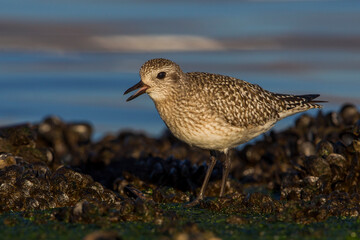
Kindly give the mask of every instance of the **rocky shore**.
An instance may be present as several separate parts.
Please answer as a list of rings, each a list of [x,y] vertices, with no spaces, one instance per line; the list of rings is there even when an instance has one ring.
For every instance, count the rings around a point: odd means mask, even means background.
[[[187,202],[196,196],[206,171],[206,162],[209,157],[208,151],[192,148],[174,138],[168,131],[159,138],[155,139],[140,133],[128,132],[105,136],[96,142],[92,141],[92,126],[85,122],[67,123],[56,117],[48,117],[39,123],[0,127],[0,213],[19,212],[24,216],[36,216],[40,214],[38,210],[47,210],[46,219],[63,222],[95,223],[108,223],[132,221],[144,221],[162,225],[176,222],[179,217],[177,213],[170,209],[171,204]],[[212,175],[207,194],[208,198],[197,207],[228,214],[227,223],[232,224],[245,224],[252,220],[245,216],[257,214],[266,216],[267,221],[278,221],[302,223],[309,223],[323,221],[333,216],[359,218],[360,210],[360,114],[355,106],[347,103],[337,112],[319,113],[315,118],[305,114],[299,116],[294,125],[281,132],[270,131],[259,141],[232,152],[232,167],[224,198],[216,198],[220,188],[221,168],[220,161],[216,166]],[[12,224],[10,219],[4,224]]]

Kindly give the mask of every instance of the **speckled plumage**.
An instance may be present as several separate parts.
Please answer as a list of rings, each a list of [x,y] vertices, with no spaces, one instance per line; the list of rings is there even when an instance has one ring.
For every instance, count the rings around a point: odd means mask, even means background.
[[[215,74],[197,72],[183,73],[178,65],[169,60],[163,59],[152,59],[144,64],[141,68],[140,73],[142,79],[147,75],[154,71],[162,71],[164,67],[172,69],[176,74],[175,80],[171,83],[172,86],[167,89],[168,93],[164,91],[166,97],[160,100],[153,98],[156,107],[162,119],[175,136],[191,145],[197,146],[201,148],[223,151],[241,144],[266,131],[273,126],[275,122],[289,115],[312,108],[321,106],[311,103],[309,98],[298,96],[277,94],[267,91],[256,85],[231,77]]]
[[[313,108],[321,108],[321,106],[312,101],[317,95],[303,95],[299,96],[273,93],[258,86],[239,79],[223,75],[199,72],[184,73],[178,65],[168,59],[152,59],[145,63],[140,70],[141,82],[129,89],[126,93],[141,87],[142,90],[132,96],[130,100],[145,92],[151,97],[162,119],[174,135],[181,140],[191,145],[206,149],[219,151],[227,153],[228,149],[232,148],[249,140],[268,130],[278,121],[287,116]],[[159,73],[165,73],[164,79],[159,79]]]

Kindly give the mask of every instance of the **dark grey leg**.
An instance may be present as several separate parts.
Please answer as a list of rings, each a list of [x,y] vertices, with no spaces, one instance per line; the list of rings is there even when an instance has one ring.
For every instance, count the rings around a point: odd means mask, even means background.
[[[219,197],[222,197],[224,195],[226,182],[231,166],[231,163],[230,154],[228,150],[226,150],[225,152],[224,150],[225,158],[225,159],[223,163],[223,174],[222,179],[221,188],[220,192]]]
[[[211,175],[211,174],[216,163],[216,155],[217,155],[215,151],[210,151],[210,155],[211,155],[210,159],[210,163],[208,166],[208,167],[205,178],[202,185],[200,192],[196,199],[186,204],[186,207],[191,207],[197,205],[204,197],[204,193]]]

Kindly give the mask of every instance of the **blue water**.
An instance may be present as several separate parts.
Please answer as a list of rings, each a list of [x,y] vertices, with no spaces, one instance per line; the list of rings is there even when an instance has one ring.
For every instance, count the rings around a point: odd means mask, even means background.
[[[51,1],[8,1],[0,0],[0,23],[9,24],[0,26],[0,125],[29,121],[36,122],[48,115],[56,115],[68,121],[89,121],[94,125],[97,137],[107,132],[115,132],[125,128],[148,132],[153,135],[159,135],[165,127],[158,115],[149,97],[144,95],[130,102],[125,102],[126,97],[122,95],[126,89],[139,81],[138,70],[143,63],[150,58],[163,57],[174,60],[186,71],[203,71],[230,75],[259,85],[274,92],[299,94],[320,93],[323,100],[329,100],[323,111],[337,110],[345,101],[360,105],[360,43],[356,43],[360,38],[360,1],[254,1],[242,2],[202,1],[198,3],[159,1],[151,3],[147,1]],[[227,46],[224,50],[157,51],[129,51],[103,50],[87,48],[83,51],[81,44],[73,45],[69,39],[77,36],[78,32],[73,30],[67,32],[53,28],[52,24],[66,28],[80,23],[79,32],[86,37],[116,35],[147,36],[177,35],[198,36],[213,39]],[[51,42],[54,37],[69,43],[63,46],[47,45],[47,38]],[[294,118],[280,122],[277,129],[289,126]],[[49,30],[35,31],[38,26],[50,26]],[[250,38],[250,48],[240,42]],[[24,24],[19,27],[12,27],[11,23]],[[255,42],[266,39],[266,44]],[[1,40],[7,37],[14,39],[9,41]],[[316,110],[312,110],[309,114],[317,114]],[[234,43],[237,47],[227,47]]]

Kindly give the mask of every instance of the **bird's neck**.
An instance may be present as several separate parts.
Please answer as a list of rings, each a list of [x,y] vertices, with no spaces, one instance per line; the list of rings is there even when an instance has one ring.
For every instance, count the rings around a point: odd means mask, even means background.
[[[175,114],[178,110],[178,103],[179,105],[177,98],[178,97],[176,92],[172,92],[174,93],[168,95],[164,98],[156,99],[152,99],[157,109],[160,116],[163,120],[166,123],[174,120],[173,118]]]

